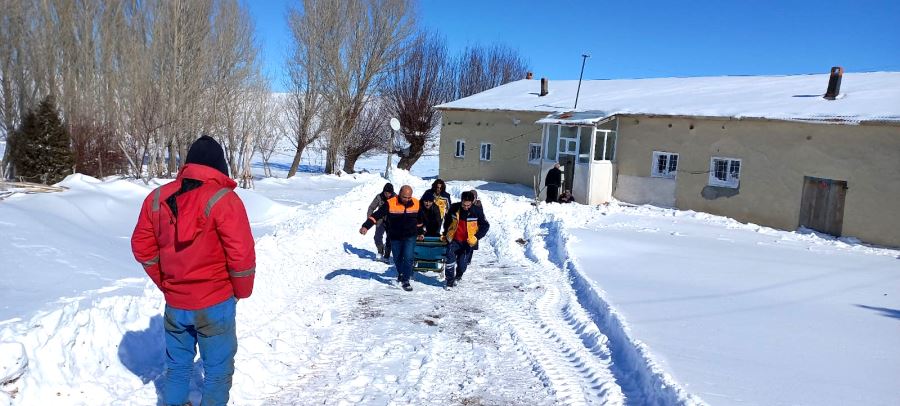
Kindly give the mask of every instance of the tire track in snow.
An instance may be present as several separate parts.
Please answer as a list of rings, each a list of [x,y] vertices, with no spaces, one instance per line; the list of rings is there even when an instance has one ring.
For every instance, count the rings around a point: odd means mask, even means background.
[[[551,212],[546,214],[534,213],[526,214],[526,234],[533,238],[528,256],[537,263],[544,263],[552,266],[568,279],[574,300],[581,309],[589,309],[588,316],[598,327],[602,328],[609,340],[609,347],[612,360],[612,369],[624,392],[628,404],[647,405],[705,404],[701,399],[688,393],[683,389],[653,361],[648,349],[644,344],[631,338],[619,315],[611,307],[595,290],[591,281],[584,277],[575,267],[570,258],[563,221]]]
[[[377,191],[373,188],[372,194],[354,191],[320,206],[311,225],[308,217],[300,214],[293,224],[280,228],[278,232],[284,240],[273,255],[302,268],[304,264],[289,249],[300,243],[316,241],[316,258],[336,258],[340,266],[353,269],[324,280],[305,279],[306,286],[296,292],[296,297],[329,295],[335,299],[317,303],[333,316],[330,326],[318,331],[309,364],[295,381],[268,400],[275,404],[341,404],[346,403],[389,404],[455,403],[470,404],[554,404],[554,400],[540,382],[532,375],[524,358],[516,354],[511,338],[497,337],[495,314],[484,306],[494,304],[478,292],[444,291],[433,275],[416,275],[412,293],[404,292],[388,281],[396,276],[386,265],[348,254],[347,242],[340,238],[348,233],[326,233],[312,240],[308,235],[321,228],[353,230],[359,229],[356,220],[348,219],[347,213],[365,207],[368,202],[353,196],[373,196]],[[320,275],[336,265],[323,259],[315,264]],[[358,317],[358,305],[364,302],[370,318]],[[468,303],[463,311],[453,304],[459,302]],[[505,305],[513,304],[513,300],[505,299]],[[351,238],[349,244],[362,244]]]
[[[519,254],[520,266],[527,270],[533,287],[531,293],[526,295],[528,301],[523,305],[504,308],[502,319],[508,322],[520,348],[531,360],[533,370],[555,393],[561,403],[574,405],[607,404],[623,404],[624,397],[611,370],[611,358],[606,343],[606,338],[580,308],[571,306],[571,293],[559,289],[568,289],[568,285],[558,272],[525,259],[524,254]],[[497,244],[516,244],[512,240],[523,233],[521,226],[526,214],[514,217],[499,217],[495,223],[503,231],[497,235]],[[519,210],[530,211],[530,204],[522,208],[522,202],[510,202],[510,195],[499,197],[494,206],[503,206],[505,211],[512,212]],[[507,258],[506,263],[513,263],[516,258]]]
[[[416,274],[413,292],[405,293],[390,281],[396,276],[386,265],[371,261],[359,247],[372,245],[370,237],[353,237],[359,221],[346,214],[362,210],[377,191],[375,185],[360,187],[335,199],[303,210],[276,231],[278,242],[270,253],[282,272],[296,271],[315,276],[299,278],[288,284],[297,289],[289,299],[303,303],[305,297],[317,297],[315,313],[300,317],[312,327],[306,333],[295,329],[310,342],[305,348],[298,348],[296,361],[284,353],[283,362],[292,363],[295,378],[265,402],[271,404],[558,404],[622,404],[626,399],[613,374],[608,340],[579,304],[564,273],[527,257],[514,238],[524,235],[531,207],[519,197],[487,192],[481,197],[493,226],[459,288],[443,290],[434,274]],[[305,243],[313,248],[293,252]]]

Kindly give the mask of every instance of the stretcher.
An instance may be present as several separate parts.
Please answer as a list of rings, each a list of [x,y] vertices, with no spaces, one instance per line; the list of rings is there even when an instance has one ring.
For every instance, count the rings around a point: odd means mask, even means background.
[[[447,243],[440,240],[440,237],[425,237],[424,241],[417,241],[414,250],[414,257],[413,270],[422,272],[433,271],[443,273],[444,268]]]

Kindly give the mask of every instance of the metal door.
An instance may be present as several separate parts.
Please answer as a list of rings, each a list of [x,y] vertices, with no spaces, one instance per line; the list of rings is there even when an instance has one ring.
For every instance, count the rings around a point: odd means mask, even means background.
[[[562,190],[560,190],[560,194],[565,190],[573,191],[573,184],[575,164],[575,155],[565,154],[559,154],[559,163],[563,168],[563,181]]]

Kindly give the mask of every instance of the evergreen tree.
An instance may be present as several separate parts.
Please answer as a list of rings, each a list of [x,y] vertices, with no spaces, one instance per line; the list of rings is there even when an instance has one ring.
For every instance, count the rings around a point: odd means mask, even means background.
[[[56,109],[55,102],[52,96],[48,96],[41,102],[36,111],[31,111],[24,117],[20,128],[15,135],[15,140],[13,161],[16,176],[28,181],[52,184],[60,181],[71,172],[74,159],[71,147],[71,139],[68,131],[62,123]]]

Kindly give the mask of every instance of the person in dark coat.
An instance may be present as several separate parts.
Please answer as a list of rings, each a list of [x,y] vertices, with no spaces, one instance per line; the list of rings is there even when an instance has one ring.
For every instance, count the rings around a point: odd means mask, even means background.
[[[385,232],[384,219],[377,221],[374,237],[374,239],[378,253],[383,261],[387,262],[391,256],[390,247],[390,235]],[[383,191],[376,196],[370,204],[367,210],[367,217],[369,217],[380,207],[386,204],[387,200],[395,195],[392,183],[386,183],[383,188]]]
[[[549,170],[545,178],[546,198],[547,203],[557,202],[558,200],[559,189],[562,182],[562,172],[559,163],[556,163],[553,168]]]
[[[419,223],[422,225],[419,229],[418,233],[420,237],[440,237],[443,219],[441,215],[439,207],[431,200],[431,196],[425,196],[421,201],[420,216]],[[423,238],[419,238],[421,241]]]
[[[404,185],[397,196],[388,199],[387,203],[379,208],[364,222],[359,231],[363,235],[381,219],[387,219],[386,230],[391,240],[391,249],[398,274],[398,279],[404,290],[411,291],[410,279],[412,273],[414,257],[414,248],[418,236],[420,201],[412,197],[412,186]]]
[[[445,259],[445,278],[447,287],[454,287],[466,271],[473,248],[481,238],[485,236],[489,229],[490,225],[486,219],[480,206],[474,206],[475,197],[470,191],[462,192],[461,202],[452,204],[444,220],[444,238],[448,243],[447,253]]]
[[[432,187],[423,194],[420,200],[424,200],[429,197],[433,200],[436,206],[440,209],[442,219],[446,214],[448,209],[452,202],[449,194],[446,190],[446,183],[441,179],[437,179],[432,183]]]
[[[164,396],[161,403],[182,405],[188,403],[195,356],[198,348],[205,372],[202,384],[202,403],[220,405],[228,403],[234,368],[234,357],[238,349],[236,330],[236,302],[251,296],[255,277],[255,245],[245,207],[234,190],[237,185],[229,176],[223,149],[212,137],[202,136],[192,144],[176,180],[154,189],[144,200],[131,240],[134,257],[165,297],[164,332],[166,374],[162,383]]]

